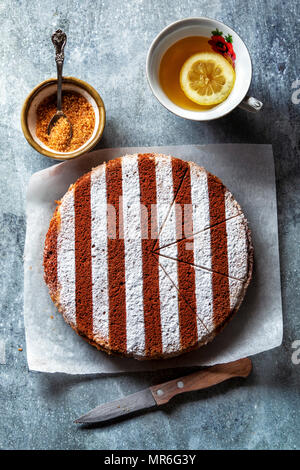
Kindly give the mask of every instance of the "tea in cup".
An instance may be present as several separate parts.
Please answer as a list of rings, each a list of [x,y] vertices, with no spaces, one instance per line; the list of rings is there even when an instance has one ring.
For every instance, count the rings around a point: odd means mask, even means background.
[[[215,119],[225,115],[237,106],[255,112],[261,109],[262,103],[251,97],[245,97],[250,85],[252,74],[252,66],[248,51],[244,43],[238,35],[227,26],[218,21],[206,18],[188,18],[174,23],[163,30],[154,40],[149,50],[147,58],[147,75],[150,86],[157,99],[168,109],[177,115],[185,118],[199,121]]]

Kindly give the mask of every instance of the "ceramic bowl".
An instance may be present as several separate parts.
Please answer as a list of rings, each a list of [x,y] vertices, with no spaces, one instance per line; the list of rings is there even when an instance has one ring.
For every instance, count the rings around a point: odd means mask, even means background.
[[[42,154],[48,157],[59,160],[66,160],[75,158],[91,150],[100,140],[104,131],[106,116],[104,104],[98,92],[89,84],[79,79],[72,77],[63,77],[62,91],[73,91],[78,93],[85,97],[92,106],[95,113],[95,126],[91,136],[82,146],[75,150],[70,152],[59,152],[52,149],[39,140],[36,134],[36,130],[37,108],[42,101],[47,97],[55,93],[57,89],[57,79],[51,78],[42,82],[33,89],[26,99],[23,106],[21,114],[21,123],[23,132],[26,139],[33,148]]]

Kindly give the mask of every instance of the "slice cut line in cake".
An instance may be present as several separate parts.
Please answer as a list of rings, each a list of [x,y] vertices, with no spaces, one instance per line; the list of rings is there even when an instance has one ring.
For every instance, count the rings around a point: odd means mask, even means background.
[[[226,221],[205,229],[192,237],[183,239],[158,249],[155,251],[158,255],[181,261],[190,264],[242,281],[247,279],[248,273],[248,224],[243,214],[229,219]]]
[[[164,257],[159,257],[159,261],[160,265],[178,291],[179,295],[188,303],[193,314],[194,320],[194,324],[204,326],[210,337],[214,336],[221,331],[226,324],[238,309],[243,299],[245,292],[245,286],[243,282],[199,267]],[[179,315],[186,310],[179,307]]]
[[[52,218],[46,238],[44,254],[45,279],[53,301],[65,319],[77,333],[96,347],[109,353],[141,359],[154,359],[171,357],[196,348],[210,341],[237,309],[251,277],[252,263],[252,249],[249,230],[247,234],[248,266],[247,276],[242,275],[241,280],[232,279],[232,272],[240,276],[239,265],[240,248],[226,253],[228,268],[224,270],[224,261],[220,274],[216,262],[218,257],[211,255],[211,271],[195,267],[195,258],[204,254],[195,248],[200,232],[209,234],[212,241],[218,226],[228,226],[230,220],[238,220],[242,210],[231,194],[219,180],[194,163],[159,154],[135,154],[122,157],[103,164],[86,174],[73,184],[60,202]],[[190,205],[191,216],[189,232],[193,241],[193,250],[183,250],[184,241],[178,237],[183,220],[178,217],[176,206]],[[227,284],[227,297],[222,299],[217,296],[215,287]],[[167,256],[163,252],[166,239],[170,243]],[[208,244],[204,252],[209,257]],[[172,260],[169,251],[175,255]]]
[[[170,207],[167,212],[162,210],[160,204],[157,205],[159,227],[157,240],[155,242],[153,248],[155,252],[159,248],[169,245],[181,239],[188,238],[214,226],[222,223],[241,214],[241,208],[232,195],[219,179],[194,163],[181,161],[181,165],[185,170],[184,176],[178,182],[176,167],[179,163],[174,163],[178,159],[172,159],[172,178],[165,185],[170,195]],[[177,188],[176,193],[172,193],[172,186]]]

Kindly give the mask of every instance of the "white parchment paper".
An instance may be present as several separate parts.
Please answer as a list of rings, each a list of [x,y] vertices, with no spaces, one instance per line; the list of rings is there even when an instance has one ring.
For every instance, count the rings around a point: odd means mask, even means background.
[[[280,345],[282,340],[282,313],[279,260],[275,176],[272,149],[269,145],[224,144],[226,145],[180,146],[105,149],[93,152],[72,161],[64,162],[34,174],[31,178],[28,186],[26,207],[27,225],[24,258],[24,308],[27,358],[29,369],[46,372],[62,372],[72,374],[109,374],[176,367],[204,365],[226,362],[253,355]],[[44,282],[42,264],[44,240],[55,206],[54,201],[62,197],[70,185],[82,174],[104,161],[129,153],[153,151],[160,152],[196,162],[222,179],[241,205],[247,217],[252,231],[255,254],[254,276],[240,311],[226,328],[213,342],[197,351],[172,359],[161,361],[141,361],[112,357],[95,349],[79,337],[64,321],[53,305]]]

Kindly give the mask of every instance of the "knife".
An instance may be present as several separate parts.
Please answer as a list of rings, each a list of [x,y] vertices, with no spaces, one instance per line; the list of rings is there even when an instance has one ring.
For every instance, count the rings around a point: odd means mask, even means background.
[[[88,424],[106,422],[120,418],[138,411],[153,408],[167,403],[174,396],[185,392],[198,390],[207,388],[222,382],[233,377],[242,377],[246,378],[250,373],[252,369],[252,361],[248,358],[244,358],[233,362],[215,365],[185,376],[157,385],[145,389],[118,400],[100,405],[75,420],[75,423],[83,423]]]

